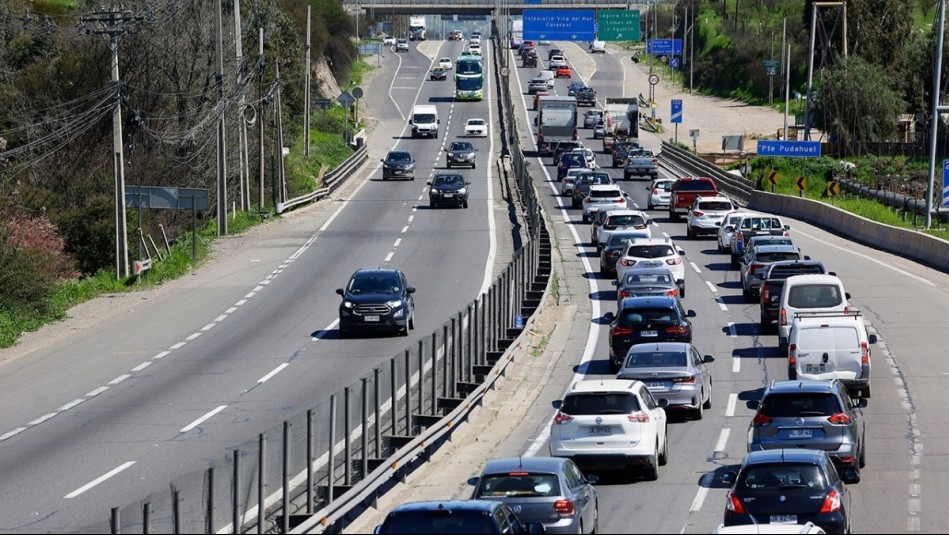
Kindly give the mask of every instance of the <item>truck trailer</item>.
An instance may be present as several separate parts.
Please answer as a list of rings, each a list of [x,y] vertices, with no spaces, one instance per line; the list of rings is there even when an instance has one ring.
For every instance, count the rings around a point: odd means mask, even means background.
[[[638,98],[607,97],[605,100],[604,113],[605,134],[603,138],[603,152],[610,152],[614,143],[621,140],[633,141],[638,143],[639,123],[639,103]]]
[[[537,132],[537,145],[539,153],[543,155],[551,155],[557,142],[579,139],[577,115],[578,106],[575,97],[551,96],[540,96],[538,106],[538,114],[536,118]]]
[[[410,16],[409,27],[411,41],[424,41],[426,38],[426,16]]]

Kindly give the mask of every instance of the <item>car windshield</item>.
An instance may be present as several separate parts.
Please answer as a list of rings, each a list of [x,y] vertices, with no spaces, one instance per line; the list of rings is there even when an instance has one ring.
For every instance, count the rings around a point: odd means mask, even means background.
[[[577,416],[611,414],[628,414],[640,410],[637,398],[630,393],[621,393],[594,392],[570,395],[565,398],[560,409],[561,413]]]
[[[354,295],[367,294],[395,294],[401,291],[401,285],[399,277],[395,274],[375,273],[369,274],[358,274],[353,277],[350,283],[349,292]]]
[[[673,322],[677,321],[677,313],[671,308],[641,307],[643,308],[631,308],[621,310],[618,314],[618,323],[625,326],[626,325],[648,323]]]
[[[641,258],[661,258],[674,255],[674,251],[670,245],[662,244],[656,245],[631,245],[627,252],[627,256]]]
[[[561,495],[559,480],[557,474],[521,472],[519,471],[514,473],[492,474],[484,476],[481,481],[474,499],[513,497],[552,497]]]
[[[433,114],[422,113],[420,114],[416,114],[413,119],[415,123],[419,123],[423,124],[434,123],[436,122],[436,116]]]
[[[386,534],[444,534],[448,535],[457,534],[479,533],[486,534],[500,532],[491,520],[489,513],[477,511],[436,509],[429,511],[416,511],[391,513],[379,529],[379,533]]]
[[[466,123],[470,126],[483,126],[487,123],[482,119],[471,119]]]
[[[439,175],[434,178],[433,185],[436,186],[460,187],[465,185],[463,177],[460,175]]]
[[[393,162],[402,163],[406,163],[410,162],[412,158],[410,154],[406,152],[390,152],[387,158],[388,161]]]
[[[469,151],[473,149],[473,147],[470,143],[466,142],[453,142],[450,146],[450,151]]]
[[[483,89],[483,80],[479,76],[469,77],[465,77],[463,76],[456,79],[456,88],[465,91],[474,91]]]
[[[659,351],[651,351],[647,352],[635,352],[630,354],[625,364],[625,368],[642,368],[665,367],[686,367],[687,363],[686,354],[681,352]]]
[[[842,304],[842,298],[839,287],[835,284],[823,283],[825,284],[802,284],[792,286],[789,290],[787,302],[788,306],[795,308],[828,308],[838,306]]]
[[[736,490],[753,490],[782,491],[798,489],[805,489],[811,491],[825,488],[825,481],[818,467],[814,465],[780,463],[778,464],[766,464],[747,466],[741,473],[736,484]]]
[[[768,394],[762,402],[758,412],[773,418],[793,418],[813,416],[820,417],[826,417],[843,411],[838,399],[834,394],[825,392],[800,392],[782,393]]]
[[[789,260],[798,260],[802,258],[799,252],[760,252],[755,255],[755,262],[759,262],[768,263]]]

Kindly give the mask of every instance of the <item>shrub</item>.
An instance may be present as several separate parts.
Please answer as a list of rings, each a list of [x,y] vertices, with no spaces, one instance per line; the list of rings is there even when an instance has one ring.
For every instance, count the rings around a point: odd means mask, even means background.
[[[78,277],[77,273],[64,249],[64,242],[46,216],[32,217],[17,211],[9,211],[0,220],[0,288],[4,289],[0,294],[0,307],[11,309],[32,310],[42,314],[47,311],[49,297],[55,292],[57,283]]]

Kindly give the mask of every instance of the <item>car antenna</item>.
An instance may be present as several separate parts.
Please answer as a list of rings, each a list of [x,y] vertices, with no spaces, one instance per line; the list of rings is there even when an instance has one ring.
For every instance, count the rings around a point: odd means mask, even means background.
[[[520,454],[519,456],[519,468],[523,468],[522,460],[522,456]]]

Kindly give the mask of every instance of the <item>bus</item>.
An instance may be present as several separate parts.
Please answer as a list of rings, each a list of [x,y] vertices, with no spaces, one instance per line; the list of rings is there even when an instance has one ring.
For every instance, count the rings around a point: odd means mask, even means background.
[[[456,87],[455,94],[456,100],[472,100],[479,101],[483,99],[484,74],[482,57],[475,55],[470,55],[466,54],[459,57],[456,62],[454,78]]]

